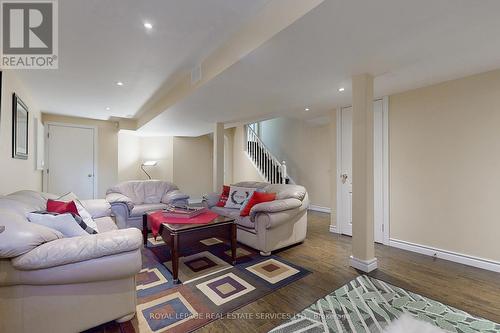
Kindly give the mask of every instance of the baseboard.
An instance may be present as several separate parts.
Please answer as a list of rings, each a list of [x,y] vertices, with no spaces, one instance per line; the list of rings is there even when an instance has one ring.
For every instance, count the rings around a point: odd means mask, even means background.
[[[329,227],[329,231],[333,233],[339,233],[336,225],[330,225]]]
[[[331,213],[331,208],[327,207],[317,206],[319,205],[314,205],[310,204],[308,209],[314,211],[326,213]]]
[[[368,273],[378,268],[377,258],[374,258],[370,260],[363,260],[356,258],[355,257],[351,255],[350,258],[349,263],[351,267],[355,268],[364,272]]]
[[[391,238],[389,242],[390,246],[426,255],[438,258],[455,262],[462,264],[492,271],[496,272],[500,272],[500,262],[496,261],[472,256],[427,246]]]

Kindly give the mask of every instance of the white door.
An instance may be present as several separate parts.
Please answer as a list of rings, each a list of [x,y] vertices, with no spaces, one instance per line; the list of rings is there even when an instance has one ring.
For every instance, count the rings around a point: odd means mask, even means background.
[[[341,177],[340,181],[341,191],[339,222],[341,233],[352,236],[352,107],[348,107],[341,109],[341,119],[340,123],[341,139],[341,160],[340,173]],[[383,205],[383,154],[384,150],[383,133],[383,128],[384,124],[383,117],[383,100],[378,100],[374,102],[374,197],[374,237],[376,242],[383,243],[384,238],[383,225],[384,218]]]
[[[341,109],[341,180],[341,204],[342,202],[341,211],[341,234],[352,235],[352,107]]]
[[[95,130],[96,129],[69,125],[58,125],[48,124],[48,130],[47,153],[47,191],[56,194],[63,194],[69,192],[74,192],[80,199],[90,199],[94,198],[95,188],[95,154],[94,150]]]

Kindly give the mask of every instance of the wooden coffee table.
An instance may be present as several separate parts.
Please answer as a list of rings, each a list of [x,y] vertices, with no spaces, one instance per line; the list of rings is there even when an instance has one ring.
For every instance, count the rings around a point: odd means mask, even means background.
[[[179,255],[179,250],[198,243],[201,240],[214,237],[224,239],[230,241],[231,245],[232,266],[236,264],[237,228],[234,218],[229,218],[220,216],[210,222],[205,224],[170,224],[164,223],[160,226],[159,233],[164,241],[170,248],[172,260],[172,271],[174,283],[178,283]],[[143,238],[144,246],[147,247],[148,229],[148,216],[154,212],[143,214]]]

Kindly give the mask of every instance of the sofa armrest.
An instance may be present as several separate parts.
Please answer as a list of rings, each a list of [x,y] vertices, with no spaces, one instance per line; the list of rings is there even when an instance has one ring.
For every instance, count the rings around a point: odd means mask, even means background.
[[[103,199],[96,199],[94,200],[83,200],[81,201],[86,210],[90,213],[93,219],[101,218],[103,217],[107,217],[111,215],[111,206],[109,202]]]
[[[294,220],[295,217],[305,210],[300,207],[296,207],[298,208],[291,209],[275,212],[261,212],[254,216],[254,222],[256,225],[256,229],[262,230],[265,229],[271,229],[279,226],[283,224],[289,223]]]
[[[211,192],[213,193],[209,193],[203,196],[203,203],[207,208],[211,208],[215,206],[218,202],[220,198],[220,193]]]
[[[268,202],[260,203],[252,207],[250,211],[250,216],[252,221],[258,213],[275,213],[290,210],[296,209],[302,206],[302,201],[294,198],[288,198],[286,199],[276,200]]]
[[[142,246],[142,236],[140,231],[135,228],[126,229],[111,231],[104,233],[78,237],[60,239],[43,244],[28,252],[22,255],[12,259],[12,264],[16,269],[23,270],[33,270],[54,267],[98,258],[121,253],[137,250]]]
[[[132,200],[128,197],[124,195],[119,193],[114,192],[106,195],[106,201],[110,203],[112,205],[118,203],[122,203],[126,205],[130,211],[134,208],[134,204]]]
[[[186,205],[188,204],[188,200],[190,196],[184,193],[179,190],[172,190],[165,193],[160,201],[166,204],[177,204]]]

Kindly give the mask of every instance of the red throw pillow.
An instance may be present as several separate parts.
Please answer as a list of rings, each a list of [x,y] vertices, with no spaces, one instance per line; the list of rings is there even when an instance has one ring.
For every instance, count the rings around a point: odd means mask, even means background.
[[[254,192],[252,196],[248,201],[245,207],[241,210],[240,215],[241,216],[248,216],[252,207],[259,203],[274,201],[276,198],[276,193]]]
[[[60,213],[58,214],[71,213],[80,216],[78,212],[78,210],[74,201],[66,202],[58,201],[49,199],[47,202],[47,212],[52,213]]]
[[[216,205],[218,207],[224,207],[229,197],[230,187],[230,186],[223,185],[223,190],[219,199],[219,200]]]

